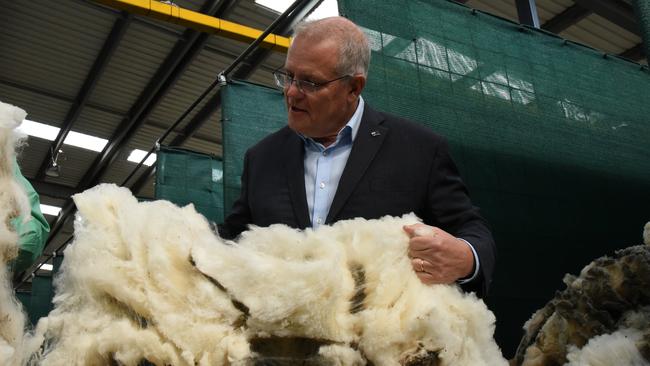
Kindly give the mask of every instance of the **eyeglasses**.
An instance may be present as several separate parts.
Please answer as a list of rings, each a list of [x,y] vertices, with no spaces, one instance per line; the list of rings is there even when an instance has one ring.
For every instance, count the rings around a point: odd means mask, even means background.
[[[324,86],[330,83],[346,78],[351,77],[351,75],[346,75],[327,81],[316,83],[311,81],[296,79],[292,76],[283,71],[277,70],[273,72],[275,81],[277,86],[283,89],[288,89],[291,85],[291,83],[295,83],[296,86],[300,92],[305,93],[309,93],[314,92],[318,90]]]

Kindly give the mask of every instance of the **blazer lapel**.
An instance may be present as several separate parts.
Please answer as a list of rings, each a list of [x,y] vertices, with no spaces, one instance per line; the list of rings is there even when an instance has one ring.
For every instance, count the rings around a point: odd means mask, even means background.
[[[304,178],[304,150],[303,141],[294,133],[291,131],[284,149],[284,157],[288,186],[294,212],[298,223],[301,229],[303,229],[311,226],[311,221],[309,217],[308,208],[306,197]]]
[[[365,173],[382,144],[389,129],[381,125],[383,121],[383,117],[378,113],[373,110],[366,104],[363,116],[350,154],[340,180],[326,220],[326,224],[332,223],[339,213]]]

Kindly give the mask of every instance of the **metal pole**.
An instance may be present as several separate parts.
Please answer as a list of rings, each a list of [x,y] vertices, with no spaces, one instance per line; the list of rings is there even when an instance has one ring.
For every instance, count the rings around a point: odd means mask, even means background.
[[[531,26],[536,28],[540,28],[539,18],[537,12],[535,0],[516,0],[516,5],[519,19],[520,23]]]
[[[258,44],[262,42],[262,40],[276,28],[278,24],[286,19],[297,7],[303,3],[306,3],[311,0],[297,0],[283,13],[263,32],[261,36],[257,39],[241,54],[237,58],[232,64],[220,73],[220,75],[224,75],[227,79],[228,74],[234,70],[241,62],[243,60],[252,52],[257,48]],[[219,80],[214,81],[218,82]]]

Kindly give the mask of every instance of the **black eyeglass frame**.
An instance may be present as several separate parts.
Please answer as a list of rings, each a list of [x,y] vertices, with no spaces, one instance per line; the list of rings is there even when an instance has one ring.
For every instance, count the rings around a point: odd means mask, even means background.
[[[320,89],[324,86],[333,82],[354,76],[352,75],[344,75],[340,77],[330,80],[319,83],[317,83],[310,81],[297,79],[289,75],[285,72],[279,69],[272,72],[275,80],[276,85],[283,90],[288,89],[293,82],[301,93],[309,93],[314,92]]]

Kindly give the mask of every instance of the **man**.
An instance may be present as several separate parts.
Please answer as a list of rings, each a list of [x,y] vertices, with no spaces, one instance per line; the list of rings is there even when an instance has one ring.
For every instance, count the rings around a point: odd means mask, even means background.
[[[280,223],[299,228],[314,227],[356,217],[373,219],[388,215],[399,216],[412,211],[430,225],[416,224],[403,228],[410,238],[409,254],[418,277],[426,284],[459,282],[466,291],[475,291],[480,296],[486,294],[495,263],[495,249],[492,237],[485,222],[469,199],[466,189],[450,156],[445,140],[424,127],[402,119],[375,111],[365,104],[361,95],[366,82],[370,56],[369,44],[363,32],[352,22],[341,16],[302,24],[297,28],[283,69],[274,73],[278,85],[283,88],[288,114],[288,126],[267,137],[247,151],[244,162],[241,195],[220,230],[222,237],[234,238],[250,224],[265,226]]]

